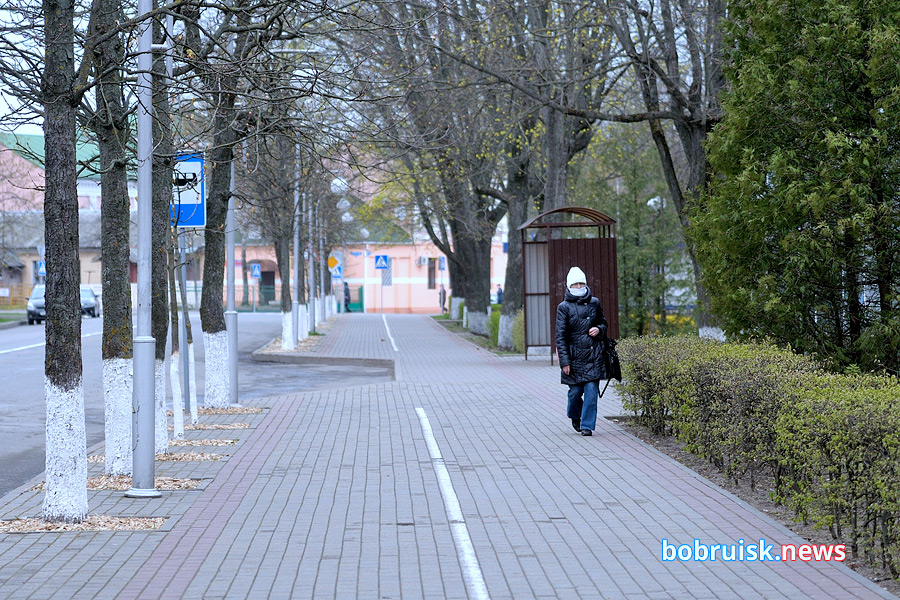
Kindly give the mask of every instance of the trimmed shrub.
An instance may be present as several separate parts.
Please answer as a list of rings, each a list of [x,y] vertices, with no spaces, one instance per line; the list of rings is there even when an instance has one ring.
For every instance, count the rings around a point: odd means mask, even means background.
[[[900,408],[897,404],[900,388],[896,379],[883,377],[823,375],[805,389],[796,402],[784,405],[776,423],[776,435],[779,464],[783,471],[777,491],[777,499],[793,508],[800,519],[811,521],[816,527],[828,527],[835,538],[845,540],[852,556],[861,554],[871,562],[880,562],[896,578],[900,569]]]
[[[521,308],[516,314],[513,324],[512,337],[513,335],[513,346],[515,351],[521,353],[525,353],[525,332],[524,328],[525,324],[524,316],[524,312]]]
[[[769,344],[727,344],[691,337],[624,339],[618,347],[624,371],[623,401],[654,434],[675,434],[687,449],[710,460],[735,482],[748,473],[751,487],[762,470],[774,475],[776,487],[775,500],[793,508],[798,518],[829,529],[836,540],[846,543],[852,556],[863,555],[870,563],[879,563],[897,578],[900,567],[900,381],[888,376],[826,374],[815,361]]]
[[[494,348],[498,346],[499,328],[499,324],[502,306],[499,304],[492,304],[490,307],[491,311],[489,319],[489,329],[491,344]]]
[[[655,434],[660,435],[674,433],[680,420],[678,413],[687,405],[692,404],[696,394],[688,374],[691,362],[704,352],[704,347],[715,342],[694,336],[678,336],[669,338],[644,336],[637,338],[627,338],[620,341],[617,347],[623,367],[623,406],[635,412],[640,423],[646,426]]]
[[[708,458],[722,470],[726,476],[736,481],[749,472],[751,488],[755,486],[757,473],[764,468],[778,476],[775,431],[775,422],[783,405],[794,401],[798,391],[817,371],[817,364],[807,359],[770,345],[760,344],[716,344],[707,345],[707,353],[692,365],[690,376],[696,391],[694,402],[680,413],[679,437],[688,444],[688,449]]]

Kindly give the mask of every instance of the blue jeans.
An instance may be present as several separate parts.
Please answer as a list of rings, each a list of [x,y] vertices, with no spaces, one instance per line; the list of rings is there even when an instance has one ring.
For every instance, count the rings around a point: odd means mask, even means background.
[[[597,403],[599,391],[599,380],[596,380],[569,386],[567,415],[571,419],[580,419],[581,422],[580,429],[595,430],[597,412]]]

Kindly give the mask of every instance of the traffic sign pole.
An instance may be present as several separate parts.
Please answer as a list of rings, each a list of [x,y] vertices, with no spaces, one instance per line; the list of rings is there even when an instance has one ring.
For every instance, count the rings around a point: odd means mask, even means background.
[[[256,292],[253,298],[253,312],[256,313],[257,301],[257,297],[260,292],[261,266],[258,262],[251,265],[251,276],[256,282]]]
[[[375,255],[375,266],[376,270],[381,270],[383,271],[389,269],[390,263],[390,257],[387,255]],[[384,313],[384,302],[383,298],[384,290],[384,276],[382,272],[381,299],[381,312]]]

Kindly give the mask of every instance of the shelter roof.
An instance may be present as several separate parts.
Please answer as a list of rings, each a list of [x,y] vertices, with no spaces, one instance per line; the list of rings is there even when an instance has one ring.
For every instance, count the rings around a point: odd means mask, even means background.
[[[518,228],[520,230],[532,227],[549,226],[606,225],[615,224],[616,221],[607,215],[597,210],[585,207],[562,207],[542,213],[534,217],[523,224]],[[554,215],[564,215],[567,214],[573,214],[585,218],[585,222],[565,222],[561,221],[547,222],[538,222],[547,217]]]

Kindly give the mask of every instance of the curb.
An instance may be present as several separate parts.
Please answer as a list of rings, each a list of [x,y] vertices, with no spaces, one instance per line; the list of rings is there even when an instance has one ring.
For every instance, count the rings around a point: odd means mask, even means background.
[[[36,485],[44,481],[46,470],[39,473],[24,483],[8,492],[0,497],[0,506],[4,506],[20,495]],[[94,453],[105,447],[105,441],[100,441],[91,446],[86,448],[86,457]]]
[[[16,327],[21,326],[26,324],[26,321],[22,320],[23,321],[14,321],[10,322],[0,323],[0,330],[13,328]]]
[[[392,379],[396,380],[395,360],[389,359],[334,357],[325,356],[305,355],[294,355],[271,353],[263,353],[258,350],[250,354],[250,360],[254,362],[305,365],[346,366],[371,367],[382,368],[388,371]]]

